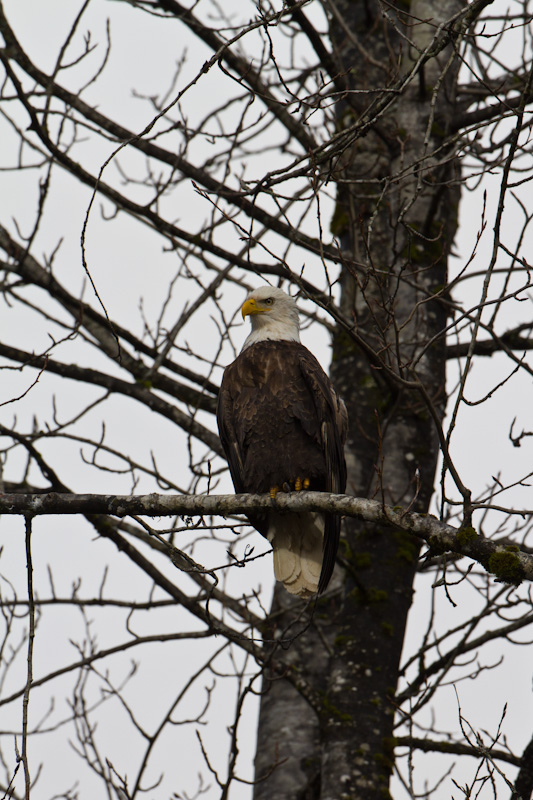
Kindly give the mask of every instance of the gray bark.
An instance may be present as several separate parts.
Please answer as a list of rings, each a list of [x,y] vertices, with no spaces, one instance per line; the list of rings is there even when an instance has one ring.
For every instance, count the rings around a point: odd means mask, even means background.
[[[457,225],[458,193],[454,179],[453,152],[440,149],[453,114],[458,61],[449,45],[422,67],[419,80],[409,85],[365,137],[352,142],[330,166],[338,187],[338,203],[332,226],[345,251],[350,252],[359,269],[345,268],[342,273],[342,310],[369,347],[363,351],[344,329],[333,337],[332,381],[348,406],[350,429],[347,445],[348,492],[426,511],[431,497],[439,447],[436,425],[445,409],[445,296],[447,258]],[[342,595],[319,601],[314,615],[328,619],[328,635],[320,640],[307,634],[294,640],[285,657],[292,663],[319,664],[312,686],[325,698],[320,716],[293,697],[289,707],[283,682],[266,683],[259,727],[257,778],[266,773],[273,746],[288,750],[298,730],[298,745],[287,762],[277,764],[267,779],[256,786],[255,800],[267,797],[380,800],[387,796],[394,759],[394,702],[400,658],[419,553],[418,544],[400,532],[388,537],[382,525],[364,524],[353,519],[346,522],[341,554],[347,567],[342,579]],[[335,57],[351,89],[373,89],[395,84],[439,33],[439,25],[462,8],[458,1],[411,3],[410,13],[432,23],[410,25],[414,18],[395,15],[388,5],[386,18],[377,2],[339,2],[331,18],[330,32]],[[343,99],[338,106],[339,128],[347,128],[371,105],[373,95],[353,94],[359,103]],[[281,612],[278,594],[272,612]]]

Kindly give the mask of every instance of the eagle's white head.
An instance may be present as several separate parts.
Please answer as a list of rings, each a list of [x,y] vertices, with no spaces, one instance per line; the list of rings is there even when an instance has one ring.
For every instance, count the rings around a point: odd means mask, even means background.
[[[299,317],[298,310],[295,300],[280,289],[268,286],[263,286],[252,291],[248,296],[242,307],[242,317],[250,316],[252,331],[245,340],[242,350],[258,342],[267,340],[282,341],[300,341],[299,330]]]

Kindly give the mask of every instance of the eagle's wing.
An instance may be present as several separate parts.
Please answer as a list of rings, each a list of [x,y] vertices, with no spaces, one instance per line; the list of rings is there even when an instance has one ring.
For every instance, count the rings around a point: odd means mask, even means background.
[[[230,389],[231,384],[235,377],[235,362],[226,368],[218,396],[216,416],[221,442],[225,452],[231,477],[237,494],[247,492],[243,459],[242,443],[237,432],[234,410],[234,403]],[[262,535],[266,536],[268,529],[268,516],[261,512],[249,512],[246,516],[250,522]]]
[[[244,483],[244,469],[241,450],[234,424],[233,413],[233,403],[229,389],[231,364],[225,372],[218,396],[216,415],[220,438],[226,455],[230,472],[236,492],[241,493],[245,492]]]
[[[320,441],[324,455],[326,470],[326,491],[338,494],[344,493],[346,485],[346,465],[344,455],[344,443],[346,439],[348,422],[347,413],[344,403],[337,395],[329,379],[316,359],[309,351],[305,351],[300,363],[301,371],[314,403],[320,426]],[[340,534],[340,519],[338,515],[325,514],[322,568],[317,592],[322,592],[328,584],[334,569]]]

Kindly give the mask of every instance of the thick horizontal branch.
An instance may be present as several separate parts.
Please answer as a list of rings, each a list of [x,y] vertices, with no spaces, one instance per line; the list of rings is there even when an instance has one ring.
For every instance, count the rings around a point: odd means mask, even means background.
[[[483,106],[473,111],[459,115],[452,121],[451,128],[451,132],[456,132],[464,130],[472,126],[478,126],[482,123],[489,122],[502,117],[512,111],[518,109],[523,102],[529,105],[533,100],[533,95],[529,92],[524,98],[521,93],[517,96],[498,101],[490,105]],[[516,91],[516,86],[512,88]]]
[[[529,323],[519,326],[499,336],[494,335],[493,339],[478,341],[474,344],[473,354],[481,356],[491,356],[507,349],[515,351],[526,351],[533,350],[533,338],[526,336],[522,336],[523,332],[532,330],[533,325]],[[471,342],[464,342],[447,346],[446,355],[447,358],[458,358],[467,356],[471,346]]]
[[[400,747],[405,746],[414,749],[429,752],[447,753],[461,755],[467,755],[476,758],[487,758],[502,761],[519,767],[521,763],[521,759],[511,753],[498,749],[480,747],[476,747],[453,741],[442,741],[429,739],[427,738],[423,739],[408,736],[404,737],[398,737],[395,741],[395,746]]]
[[[378,501],[320,492],[279,493],[274,502],[268,495],[254,495],[250,494],[197,496],[193,495],[126,495],[64,494],[52,492],[45,494],[0,494],[0,513],[28,515],[65,514],[106,514],[122,517],[130,515],[157,516],[191,516],[244,514],[259,510],[294,511],[319,511],[360,518],[373,523],[404,530],[428,543],[430,556],[447,552],[454,552],[473,559],[504,583],[517,584],[524,580],[533,581],[533,556],[521,551],[518,546],[500,544],[480,536],[473,528],[459,529],[442,522],[433,516],[414,513],[397,506],[393,507],[384,505]]]

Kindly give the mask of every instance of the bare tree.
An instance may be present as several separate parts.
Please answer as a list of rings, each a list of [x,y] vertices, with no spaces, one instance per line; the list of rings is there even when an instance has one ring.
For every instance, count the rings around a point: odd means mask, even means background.
[[[241,797],[322,800],[432,797],[531,798],[533,791],[533,738],[530,696],[511,702],[530,635],[533,553],[530,546],[532,281],[529,259],[531,200],[532,13],[527,2],[287,0],[279,4],[195,2],[188,7],[174,0],[62,3],[52,21],[37,2],[30,27],[20,17],[21,3],[0,2],[2,173],[0,366],[3,542],[0,576],[3,645],[0,649],[0,788],[4,797]],[[214,418],[220,376],[244,339],[238,311],[247,290],[266,280],[299,295],[305,339],[324,361],[332,343],[331,375],[349,410],[347,452],[349,498],[308,493],[278,497],[279,508],[322,508],[346,516],[336,572],[326,595],[305,604],[275,587],[270,610],[272,576],[268,543],[246,525],[243,513],[271,502],[268,497],[232,496]],[[260,711],[254,773],[252,731]],[[491,718],[472,712],[471,697]]]

